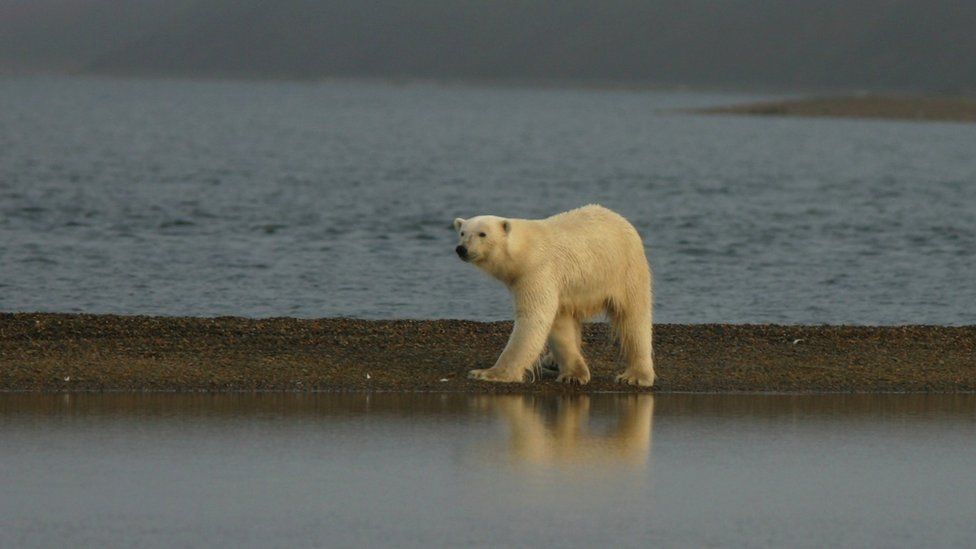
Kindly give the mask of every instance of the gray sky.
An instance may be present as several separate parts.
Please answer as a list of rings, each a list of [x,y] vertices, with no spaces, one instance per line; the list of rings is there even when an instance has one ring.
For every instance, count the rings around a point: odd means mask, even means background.
[[[9,72],[65,70],[137,74],[311,78],[335,76],[428,77],[533,80],[632,81],[667,85],[734,86],[749,88],[843,88],[913,90],[973,93],[976,85],[976,2],[961,0],[789,0],[767,1],[727,0],[274,0],[0,0],[0,71]]]

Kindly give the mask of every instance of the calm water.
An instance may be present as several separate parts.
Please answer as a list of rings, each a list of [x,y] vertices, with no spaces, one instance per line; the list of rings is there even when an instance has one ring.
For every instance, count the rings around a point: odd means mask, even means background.
[[[0,80],[0,309],[204,315],[275,315],[499,319],[511,316],[507,293],[454,258],[451,219],[483,213],[536,218],[590,202],[600,202],[628,216],[644,235],[656,274],[658,319],[663,322],[897,323],[976,324],[976,124],[690,116],[675,110],[752,100],[748,97],[680,92],[547,89],[349,82],[298,83],[36,78]]]
[[[201,395],[7,395],[0,395],[0,547],[111,546],[327,546],[331,547],[536,546],[776,546],[973,547],[976,537],[976,395],[770,396],[673,395],[554,397],[431,395]]]

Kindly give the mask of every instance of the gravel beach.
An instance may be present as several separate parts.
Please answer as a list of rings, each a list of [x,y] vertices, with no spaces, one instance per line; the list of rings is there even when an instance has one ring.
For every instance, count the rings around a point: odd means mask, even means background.
[[[604,323],[587,324],[584,335],[584,353],[594,374],[586,387],[567,386],[546,378],[523,384],[493,384],[465,379],[468,369],[490,367],[504,345],[512,327],[510,322],[325,319],[275,319],[159,317],[69,314],[0,313],[0,391],[352,391],[510,393],[630,392],[638,390],[613,383],[613,375],[621,368]],[[656,325],[655,329],[656,392],[976,392],[976,326],[958,327],[913,326],[895,327],[741,325]]]
[[[976,98],[945,96],[920,97],[867,95],[861,96],[813,98],[735,105],[704,109],[696,112],[710,114],[734,114],[780,116],[856,118],[968,122],[976,122]]]

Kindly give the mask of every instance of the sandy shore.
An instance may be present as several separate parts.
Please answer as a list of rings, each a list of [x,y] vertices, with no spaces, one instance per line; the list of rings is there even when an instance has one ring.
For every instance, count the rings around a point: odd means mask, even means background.
[[[711,114],[735,114],[781,116],[867,118],[910,120],[976,122],[976,99],[963,97],[938,96],[924,97],[890,96],[867,96],[813,98],[787,101],[759,103],[703,109],[695,112]]]
[[[483,323],[464,321],[396,321],[211,318],[52,314],[0,314],[0,390],[15,391],[369,391],[428,391],[561,393],[634,390],[614,384],[611,378],[619,367],[604,324],[587,325],[584,351],[594,373],[594,380],[584,388],[563,385],[547,379],[525,384],[492,384],[465,379],[468,369],[490,367],[505,343],[511,327],[509,322]],[[659,378],[655,391],[727,392],[746,391],[793,392],[955,392],[976,390],[976,327],[868,327],[745,325],[660,325],[656,327],[656,366]]]

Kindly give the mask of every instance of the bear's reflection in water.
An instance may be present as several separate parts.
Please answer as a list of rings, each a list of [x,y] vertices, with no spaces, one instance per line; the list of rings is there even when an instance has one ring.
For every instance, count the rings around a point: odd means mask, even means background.
[[[495,413],[507,426],[510,434],[507,451],[515,463],[567,467],[619,464],[646,468],[650,459],[654,405],[654,396],[646,394],[610,399],[592,399],[586,395],[544,398],[524,395],[477,397],[474,406]]]

